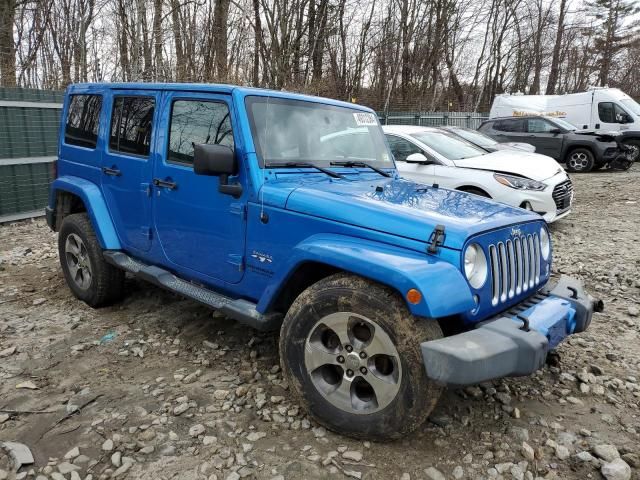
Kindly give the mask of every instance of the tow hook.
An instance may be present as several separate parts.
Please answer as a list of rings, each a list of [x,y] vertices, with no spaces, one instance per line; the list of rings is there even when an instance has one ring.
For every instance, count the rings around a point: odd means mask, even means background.
[[[591,303],[592,301],[593,311],[599,313],[600,313],[604,311],[604,302],[600,299],[596,299],[592,297],[590,297]]]

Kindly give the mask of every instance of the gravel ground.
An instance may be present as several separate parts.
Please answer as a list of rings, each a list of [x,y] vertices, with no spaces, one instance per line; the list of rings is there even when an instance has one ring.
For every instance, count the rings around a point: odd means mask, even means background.
[[[605,300],[606,312],[596,315],[590,331],[574,337],[559,348],[560,362],[530,377],[504,380],[445,392],[429,422],[406,439],[386,445],[352,440],[317,427],[291,400],[278,365],[277,335],[258,333],[212,313],[205,308],[136,280],[127,281],[128,296],[120,305],[95,311],[75,299],[65,285],[57,260],[56,237],[41,220],[0,226],[0,440],[21,442],[29,447],[36,462],[21,469],[16,478],[73,480],[90,478],[203,479],[273,478],[454,479],[640,479],[640,316],[640,227],[640,164],[628,172],[575,175],[576,197],[574,213],[552,226],[555,250],[555,273],[570,273],[582,278],[591,292]],[[0,480],[15,477],[7,456],[0,451]]]

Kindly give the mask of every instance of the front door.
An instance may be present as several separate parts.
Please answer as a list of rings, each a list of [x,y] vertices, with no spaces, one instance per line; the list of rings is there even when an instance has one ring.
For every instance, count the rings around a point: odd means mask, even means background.
[[[536,146],[536,153],[543,154],[559,160],[561,155],[563,140],[563,135],[560,133],[552,133],[552,131],[558,129],[558,126],[543,118],[530,118],[526,121],[528,125],[527,129],[530,139],[525,141]]]
[[[168,92],[163,102],[163,129],[166,133],[161,142],[164,146],[153,170],[154,224],[168,267],[188,275],[196,272],[203,276],[231,283],[238,283],[243,276],[244,262],[246,200],[244,195],[238,199],[218,191],[219,177],[196,175],[193,168],[194,144],[219,144],[228,146],[235,150],[237,140],[233,132],[233,113],[231,97],[227,95]],[[229,181],[245,183],[241,167],[240,178]]]
[[[137,90],[114,90],[112,95],[105,99],[110,112],[110,120],[108,142],[102,156],[101,170],[102,188],[109,211],[124,249],[129,250],[148,251],[151,244],[151,193],[149,185],[151,177],[151,148],[156,139],[157,109],[159,93]]]
[[[598,102],[597,107],[598,121],[595,128],[605,132],[626,130],[630,128],[626,124],[626,118],[630,116],[621,106],[614,102]]]

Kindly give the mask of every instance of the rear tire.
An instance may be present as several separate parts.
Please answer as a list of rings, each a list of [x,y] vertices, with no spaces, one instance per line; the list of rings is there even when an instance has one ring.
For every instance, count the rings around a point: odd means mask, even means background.
[[[592,171],[595,161],[593,154],[588,148],[575,148],[568,153],[565,161],[568,172],[580,173]]]
[[[66,216],[61,225],[58,240],[58,246],[60,262],[67,284],[76,297],[94,308],[114,303],[122,298],[125,275],[123,271],[106,262],[90,221],[85,213],[78,213]]]
[[[400,438],[418,427],[425,421],[441,394],[442,388],[426,376],[419,343],[443,337],[437,321],[413,317],[400,297],[393,290],[361,277],[347,274],[337,274],[321,280],[304,291],[292,304],[283,323],[279,342],[282,370],[295,398],[317,422],[338,433],[354,437],[382,441]]]

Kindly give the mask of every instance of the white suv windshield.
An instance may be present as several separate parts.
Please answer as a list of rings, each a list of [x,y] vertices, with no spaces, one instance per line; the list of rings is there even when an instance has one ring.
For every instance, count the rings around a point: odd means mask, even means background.
[[[489,147],[497,144],[498,142],[493,139],[478,132],[473,130],[462,128],[453,128],[452,132],[469,141],[477,145],[481,146],[485,146]]]
[[[487,153],[486,151],[454,136],[448,133],[437,131],[426,131],[418,133],[411,134],[411,136],[446,158],[450,160],[460,160],[479,156]]]
[[[567,130],[572,131],[577,130],[576,126],[564,120],[557,118],[553,118],[552,121],[554,123],[560,127]]]
[[[329,105],[314,102],[271,97],[249,96],[246,100],[246,104],[257,154],[261,165],[294,162],[303,162],[325,167],[330,167],[332,162],[365,162],[380,168],[392,168],[394,164],[386,145],[382,131],[375,114],[345,107]]]

